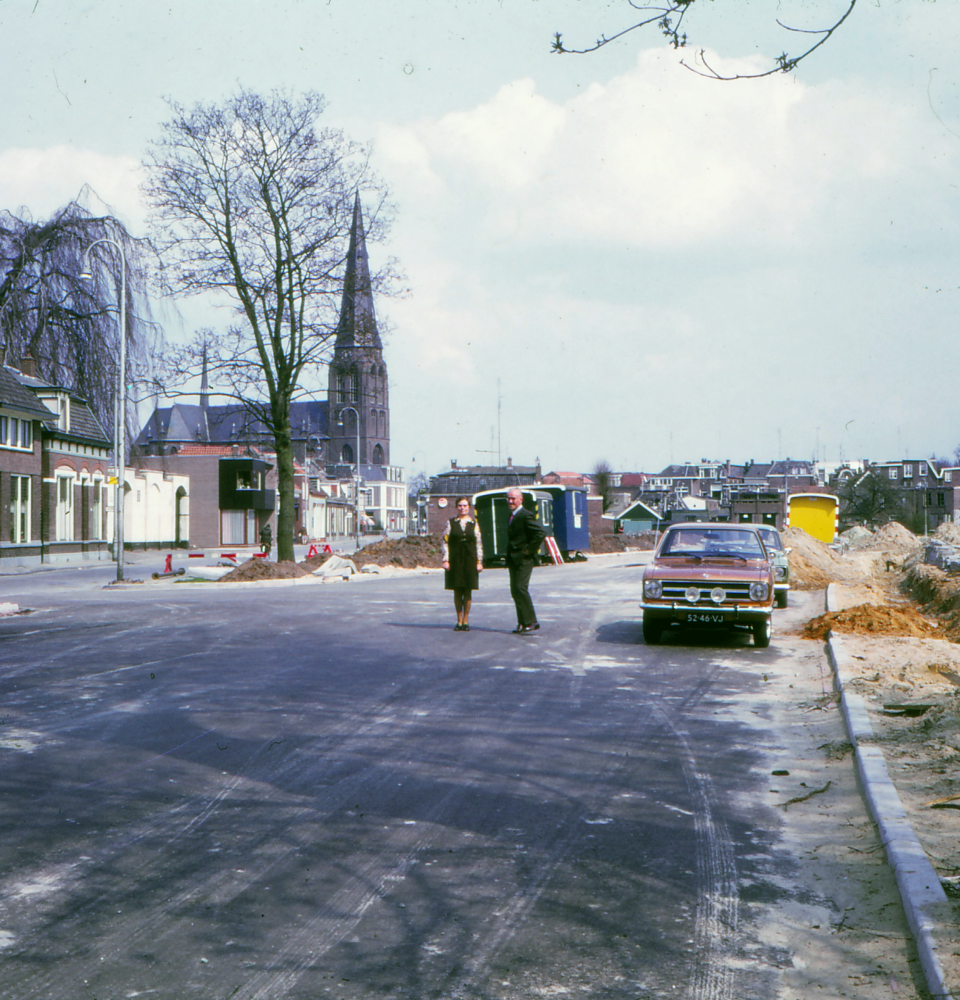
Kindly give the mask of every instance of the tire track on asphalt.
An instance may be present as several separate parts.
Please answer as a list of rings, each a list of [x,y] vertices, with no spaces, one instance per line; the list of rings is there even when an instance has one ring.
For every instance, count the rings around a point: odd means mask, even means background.
[[[279,764],[273,764],[258,774],[254,765],[276,739],[270,736],[253,752],[236,775],[213,796],[195,796],[137,830],[121,832],[108,844],[99,843],[96,850],[98,868],[119,867],[126,853],[146,840],[163,840],[150,859],[128,870],[127,880],[159,883],[177,880],[180,862],[168,856],[173,844],[197,830],[230,801],[232,795],[253,783],[279,784],[292,775],[304,782],[303,757],[312,758],[314,768],[322,772],[332,751],[341,759],[367,748],[366,738],[382,725],[382,717],[395,704],[412,705],[409,715],[390,736],[390,745],[360,780],[362,794],[376,795],[391,778],[380,765],[380,759],[391,760],[390,746],[402,747],[410,729],[419,723],[414,713],[417,706],[429,704],[436,692],[423,691],[418,698],[412,698],[405,689],[423,685],[419,679],[413,679],[401,690],[392,682],[383,685],[377,698],[362,715],[367,721],[358,723],[357,717],[346,718]],[[291,847],[272,856],[270,862],[243,873],[248,877],[237,880],[235,869],[229,872],[217,871],[192,887],[151,905],[149,919],[137,925],[125,922],[122,929],[106,933],[98,943],[102,951],[117,954],[146,940],[158,940],[157,928],[168,918],[207,894],[216,893],[219,902],[228,902],[262,879],[299,848]],[[356,773],[341,780],[290,816],[288,825],[306,816],[316,819],[332,816],[358,793]],[[70,922],[76,925],[114,899],[115,892],[107,890],[70,907]],[[17,980],[18,988],[43,990],[53,988],[52,972]],[[245,846],[246,853],[254,855],[277,834],[272,830]],[[72,884],[79,887],[79,876]]]
[[[180,863],[168,855],[174,843],[194,832],[229,802],[231,795],[252,781],[280,784],[285,777],[296,776],[300,783],[309,783],[310,774],[302,768],[305,755],[313,759],[313,768],[323,772],[328,751],[335,748],[339,759],[369,749],[368,737],[383,726],[383,716],[395,705],[403,705],[404,717],[388,736],[377,732],[378,760],[366,766],[364,775],[350,774],[286,816],[285,829],[306,818],[316,822],[331,817],[359,795],[370,802],[385,792],[396,776],[382,761],[394,761],[409,753],[410,733],[422,724],[417,712],[438,702],[438,682],[425,686],[421,677],[413,677],[400,690],[394,682],[383,686],[384,697],[365,710],[366,722],[358,726],[355,718],[341,720],[333,734],[328,732],[263,774],[238,774],[215,795],[168,810],[157,824],[118,837],[107,849],[98,844],[98,868],[119,867],[125,852],[148,838],[164,840],[153,857],[128,871],[126,881],[176,882]],[[214,899],[219,906],[227,904],[269,876],[301,848],[291,844],[272,854],[265,865],[260,859],[263,846],[282,837],[282,831],[271,830],[243,847],[248,856],[259,856],[256,866],[243,871],[219,869],[188,888],[150,904],[149,915],[106,932],[97,940],[97,953],[105,958],[127,953],[146,942],[157,943],[177,929],[176,915],[201,899]],[[373,863],[335,896],[337,902],[363,908],[354,919],[340,917],[323,928],[326,941],[319,954],[334,946],[354,927],[371,903],[384,893],[386,883],[404,877],[420,852],[428,847],[435,835],[420,834],[402,847],[404,852],[398,864]],[[57,921],[58,931],[63,932],[67,923],[77,925],[115,901],[115,891],[107,890],[70,908],[70,921]],[[44,996],[55,990],[55,970],[16,978],[19,995]],[[454,707],[477,696],[475,688],[465,693],[459,684],[455,665],[446,668],[443,682],[457,697]],[[282,953],[304,952],[303,941],[311,932],[305,929],[287,937]],[[314,960],[316,950],[301,962],[292,980],[290,970],[278,975],[285,982],[295,983]],[[434,812],[448,808],[456,791],[462,797],[470,785],[451,789]],[[244,766],[245,773],[270,746],[273,738],[260,745]],[[267,996],[283,996],[275,992],[277,973],[266,979]],[[337,911],[326,907],[319,923]],[[494,686],[496,677],[486,677],[485,686]],[[78,876],[71,884],[80,888],[83,876]],[[408,693],[411,688],[420,689],[416,697]],[[371,894],[368,887],[373,884],[379,888]],[[158,929],[169,923],[167,932]]]
[[[700,769],[689,741],[689,734],[679,728],[658,705],[653,711],[681,749],[680,761],[693,806],[696,839],[697,895],[694,938],[695,942],[695,963],[690,995],[691,1000],[736,1000],[734,992],[734,973],[728,961],[736,948],[736,939],[739,927],[739,890],[733,842],[727,825],[715,815],[715,795],[710,777]]]

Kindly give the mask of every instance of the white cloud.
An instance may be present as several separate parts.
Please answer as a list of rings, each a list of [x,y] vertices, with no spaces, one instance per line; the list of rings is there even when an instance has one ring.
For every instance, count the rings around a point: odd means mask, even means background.
[[[144,216],[138,189],[141,179],[139,161],[129,156],[109,156],[67,145],[59,145],[43,149],[11,148],[0,153],[0,204],[16,213],[23,205],[35,219],[45,218],[78,196],[87,184],[102,204],[89,206],[97,210],[110,210],[138,235],[142,232]]]
[[[476,235],[527,243],[591,241],[673,249],[735,239],[761,245],[811,237],[811,225],[840,206],[862,205],[870,187],[908,179],[915,172],[929,122],[915,119],[880,90],[872,97],[838,83],[811,87],[792,76],[774,76],[761,85],[716,83],[679,68],[671,50],[642,51],[633,70],[561,104],[538,95],[531,80],[511,82],[478,108],[385,131],[379,146],[380,160],[401,191],[429,191],[455,219],[474,222]],[[712,55],[711,64],[730,70],[745,69],[744,61],[726,63]]]

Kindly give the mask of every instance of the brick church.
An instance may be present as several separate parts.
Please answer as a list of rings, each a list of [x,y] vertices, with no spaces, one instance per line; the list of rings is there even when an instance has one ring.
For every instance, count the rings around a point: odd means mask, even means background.
[[[296,462],[336,476],[358,462],[362,466],[381,467],[390,466],[390,438],[388,377],[375,312],[361,206],[358,194],[354,205],[341,308],[329,370],[327,399],[293,401],[290,408],[292,437]],[[137,438],[136,448],[142,456],[173,456],[197,451],[202,445],[271,452],[273,448],[272,436],[266,426],[238,402],[210,406],[205,372],[198,404],[177,402],[154,410]],[[359,419],[359,456],[356,451]]]

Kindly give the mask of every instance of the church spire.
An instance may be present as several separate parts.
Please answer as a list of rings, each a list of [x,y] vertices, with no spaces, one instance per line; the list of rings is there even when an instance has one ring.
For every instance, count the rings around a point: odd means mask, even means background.
[[[360,200],[356,192],[344,281],[344,288],[335,346],[339,348],[350,347],[367,347],[381,350],[382,346],[376,321]]]

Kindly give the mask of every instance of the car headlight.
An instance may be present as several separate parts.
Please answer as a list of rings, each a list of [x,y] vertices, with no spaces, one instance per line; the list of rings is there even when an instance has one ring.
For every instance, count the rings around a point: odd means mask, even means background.
[[[659,580],[654,579],[650,580],[645,580],[643,584],[643,589],[644,597],[654,599],[659,599],[662,595],[662,586]]]
[[[750,585],[750,596],[753,601],[764,601],[768,599],[769,593],[769,587],[767,583],[763,582],[755,582]]]
[[[775,581],[782,582],[786,577],[786,571],[785,567],[777,565],[773,568]]]

